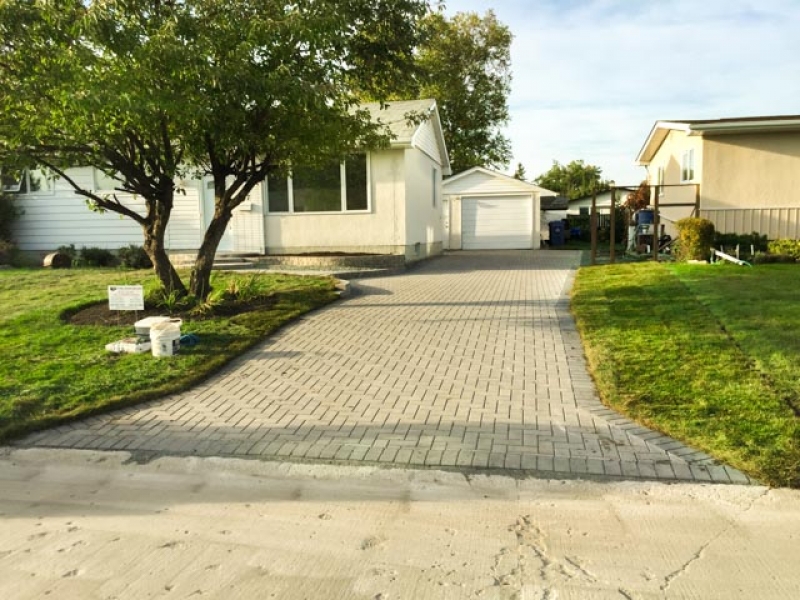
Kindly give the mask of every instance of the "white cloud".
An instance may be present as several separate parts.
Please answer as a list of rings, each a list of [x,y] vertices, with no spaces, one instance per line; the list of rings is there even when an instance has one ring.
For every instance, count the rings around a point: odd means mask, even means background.
[[[528,173],[537,175],[547,170],[555,159],[562,163],[579,158],[603,168],[604,176],[626,184],[640,181],[645,172],[632,164],[654,121],[661,119],[717,118],[735,116],[800,113],[800,3],[796,0],[707,0],[701,3],[691,0],[638,1],[622,0],[497,0],[493,7],[500,20],[509,25],[515,36],[512,52],[513,81],[510,102],[512,121],[507,133],[513,142],[514,158],[511,167],[522,161]],[[447,0],[447,12],[472,11],[485,13],[487,4],[474,0]]]

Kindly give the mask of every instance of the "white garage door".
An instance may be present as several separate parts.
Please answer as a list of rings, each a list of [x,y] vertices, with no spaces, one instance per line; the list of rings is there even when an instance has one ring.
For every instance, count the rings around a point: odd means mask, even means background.
[[[531,197],[498,196],[489,198],[475,198],[463,197],[462,202],[462,249],[467,250],[490,249],[529,249],[533,247],[533,212]]]

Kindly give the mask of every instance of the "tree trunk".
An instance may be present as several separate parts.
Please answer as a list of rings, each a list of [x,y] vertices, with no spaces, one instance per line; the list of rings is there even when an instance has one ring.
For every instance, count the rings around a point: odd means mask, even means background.
[[[171,196],[155,203],[149,221],[143,226],[144,234],[144,250],[152,261],[155,273],[167,293],[176,293],[180,296],[185,296],[187,292],[186,288],[177,272],[173,266],[166,251],[164,240],[172,204]],[[170,188],[169,192],[170,196],[174,193]]]
[[[198,299],[205,299],[211,291],[210,278],[212,269],[218,246],[225,232],[232,215],[231,208],[220,208],[222,203],[218,196],[215,201],[216,206],[215,213],[206,231],[192,269],[189,288],[189,292]]]

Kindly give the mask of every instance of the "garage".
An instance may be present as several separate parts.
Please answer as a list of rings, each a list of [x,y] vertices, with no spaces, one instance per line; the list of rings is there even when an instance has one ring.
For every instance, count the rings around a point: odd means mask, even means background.
[[[555,194],[539,186],[481,167],[475,167],[443,181],[443,216],[445,249],[464,250],[537,249],[541,243],[539,231],[541,222],[540,203],[541,197]]]
[[[462,250],[509,249],[529,249],[533,247],[533,202],[531,196],[496,196],[494,197],[462,197],[461,207],[462,215]]]

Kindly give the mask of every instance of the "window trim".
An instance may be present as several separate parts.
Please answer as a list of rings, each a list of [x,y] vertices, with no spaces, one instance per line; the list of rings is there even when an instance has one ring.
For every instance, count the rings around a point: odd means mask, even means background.
[[[432,166],[432,203],[433,208],[437,208],[438,202],[438,194],[439,190],[438,179],[438,170],[436,166]]]
[[[367,174],[366,180],[367,196],[367,205],[366,209],[347,210],[347,197],[346,160],[339,162],[340,174],[340,209],[324,211],[295,211],[294,204],[294,182],[291,174],[283,180],[286,182],[288,198],[288,211],[272,211],[269,204],[269,182],[267,178],[262,186],[266,215],[286,216],[321,215],[368,214],[372,212],[371,153],[366,153],[365,167]]]

